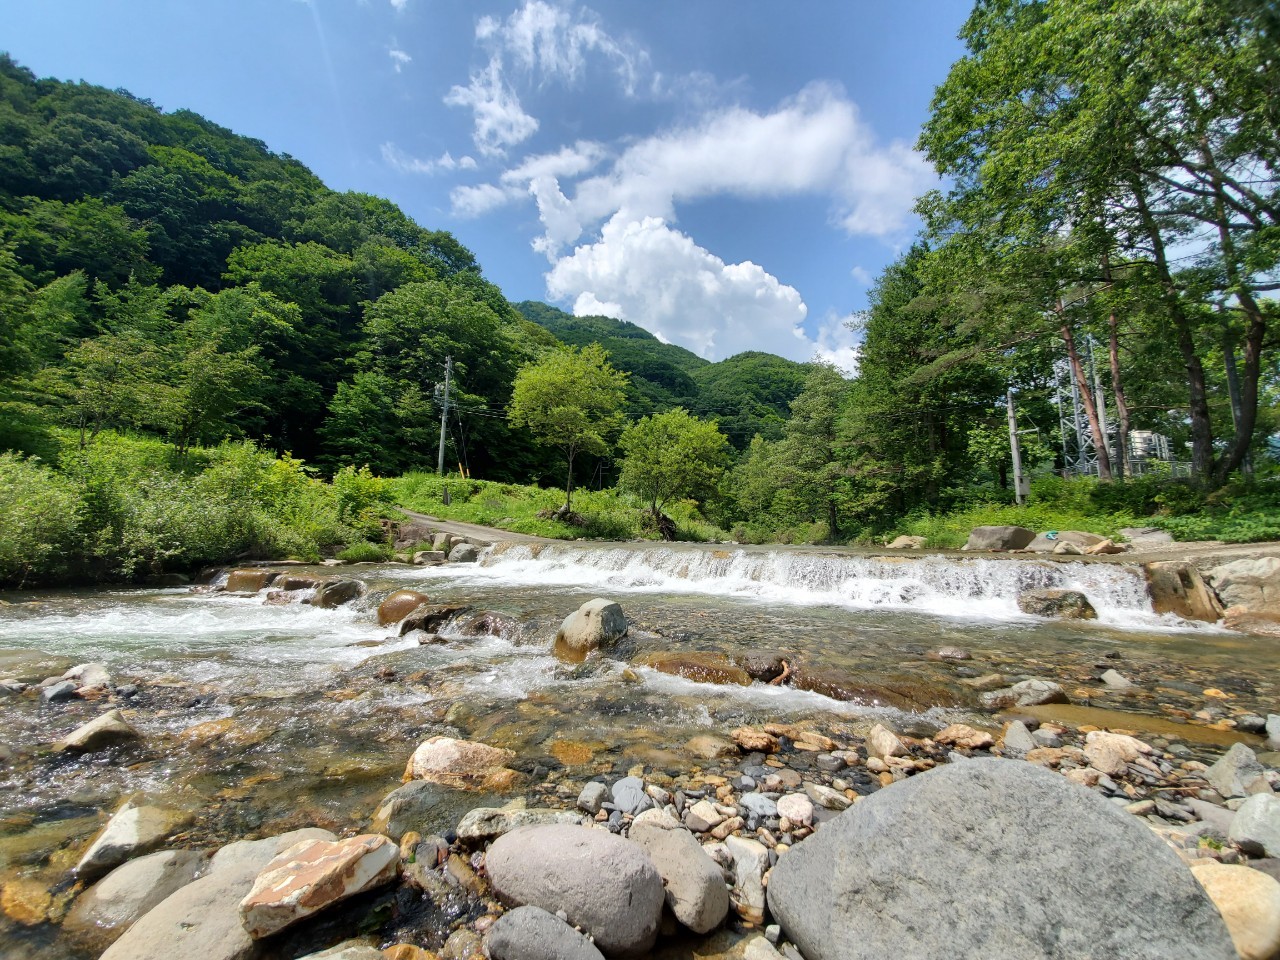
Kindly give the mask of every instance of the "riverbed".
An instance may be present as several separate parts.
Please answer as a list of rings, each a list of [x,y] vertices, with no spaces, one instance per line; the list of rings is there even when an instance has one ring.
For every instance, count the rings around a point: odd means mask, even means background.
[[[864,557],[799,550],[499,544],[471,565],[290,568],[290,574],[357,577],[369,588],[362,598],[333,610],[310,606],[306,590],[287,597],[219,592],[216,585],[6,594],[0,612],[0,675],[37,683],[85,661],[106,663],[117,691],[110,701],[47,703],[32,695],[6,697],[0,736],[0,882],[67,892],[67,871],[121,798],[140,791],[191,811],[182,845],[202,846],[314,824],[341,832],[365,826],[379,798],[398,785],[406,761],[419,741],[440,733],[513,749],[530,782],[557,785],[620,775],[637,766],[671,773],[715,765],[698,739],[744,725],[818,718],[827,729],[863,730],[879,719],[921,737],[955,719],[997,731],[1002,719],[978,711],[974,683],[985,675],[1056,680],[1073,702],[1055,709],[1075,727],[1102,718],[1209,757],[1237,738],[1232,718],[1273,706],[1280,661],[1273,644],[1152,612],[1140,570],[1122,565],[984,558]],[[854,678],[873,694],[845,701],[785,684],[703,683],[646,666],[665,654],[692,651],[729,662],[749,651],[784,656],[788,663]],[[551,640],[562,618],[596,595],[619,601],[632,628],[625,640],[580,664],[564,663],[551,654]],[[376,623],[376,606],[390,591],[416,589],[435,602],[469,606],[428,643]],[[50,751],[52,743],[111,706],[120,706],[145,738],[141,744],[75,758]],[[1097,621],[1047,622],[1018,612],[1020,590],[1061,586],[1084,591],[1099,612]],[[50,923],[21,924],[9,909],[0,924],[0,955],[32,958],[79,956]],[[1136,684],[1118,691],[1098,679],[1112,668]],[[969,659],[938,659],[942,647],[963,649]],[[481,799],[461,794],[458,814]]]

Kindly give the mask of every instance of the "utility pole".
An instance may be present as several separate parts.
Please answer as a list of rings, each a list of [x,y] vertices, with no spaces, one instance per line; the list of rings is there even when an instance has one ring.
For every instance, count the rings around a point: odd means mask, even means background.
[[[447,419],[449,408],[449,396],[451,373],[451,357],[446,357],[446,363],[441,419],[438,459],[438,475],[443,476],[444,472],[444,462]]]
[[[1014,475],[1015,497],[1017,505],[1024,505],[1026,498],[1026,489],[1025,489],[1013,396],[1011,388],[1006,390],[1007,410],[1011,453]]]

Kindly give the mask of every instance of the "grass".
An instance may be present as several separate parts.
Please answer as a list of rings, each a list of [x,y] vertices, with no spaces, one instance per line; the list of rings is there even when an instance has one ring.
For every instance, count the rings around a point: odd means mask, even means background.
[[[582,538],[621,541],[639,539],[660,539],[647,522],[640,504],[615,490],[578,490],[573,493],[572,507],[585,521],[579,526],[552,519],[547,516],[564,504],[563,490],[411,472],[390,482],[391,495],[400,506],[443,519],[473,523],[523,534],[569,540]],[[701,517],[692,501],[667,505],[666,511],[676,523],[678,539],[696,541],[727,539],[728,535]],[[449,491],[450,505],[444,505],[444,489]]]

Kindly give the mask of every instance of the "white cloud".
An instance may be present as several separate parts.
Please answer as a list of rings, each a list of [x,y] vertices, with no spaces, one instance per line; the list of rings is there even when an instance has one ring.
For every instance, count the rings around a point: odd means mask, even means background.
[[[394,143],[388,142],[381,145],[381,152],[384,162],[400,172],[429,175],[442,171],[467,170],[476,168],[476,161],[470,155],[456,159],[447,151],[438,158],[425,160],[411,155],[400,149]]]
[[[405,66],[412,62],[412,57],[405,51],[399,48],[397,43],[393,40],[392,44],[388,49],[388,53],[396,73],[400,73]]]
[[[603,226],[599,242],[579,246],[572,254],[559,260],[547,276],[549,294],[556,299],[573,301],[575,314],[603,314],[636,322],[667,341],[680,344],[707,358],[756,348],[808,360],[816,346],[798,331],[808,311],[799,294],[752,262],[728,264],[655,216],[634,220],[620,213]]]
[[[858,342],[850,324],[855,315],[837,316],[831,313],[818,326],[817,335],[813,358],[833,364],[847,377],[851,377],[857,373],[860,350]]]
[[[408,0],[390,0],[391,5],[398,13],[407,8]]]
[[[506,147],[520,143],[534,134],[540,125],[536,119],[524,111],[518,96],[504,78],[501,60],[494,56],[486,69],[472,75],[468,86],[454,85],[444,99],[446,105],[471,107],[474,118],[474,142],[481,153],[490,156],[504,156]]]
[[[870,287],[873,283],[873,278],[869,271],[864,267],[860,265],[855,265],[850,272],[851,276],[860,284],[866,287]]]

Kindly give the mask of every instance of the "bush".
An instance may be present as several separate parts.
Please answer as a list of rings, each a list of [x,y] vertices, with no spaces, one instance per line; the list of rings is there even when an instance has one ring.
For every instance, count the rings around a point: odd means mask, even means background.
[[[389,544],[364,541],[356,543],[337,553],[336,558],[348,563],[367,562],[384,562],[392,559],[393,551]]]
[[[40,463],[37,458],[25,459],[13,453],[2,453],[0,457],[0,585],[21,586],[27,583],[66,579],[70,575],[79,543],[79,530],[83,506],[77,484]]]

